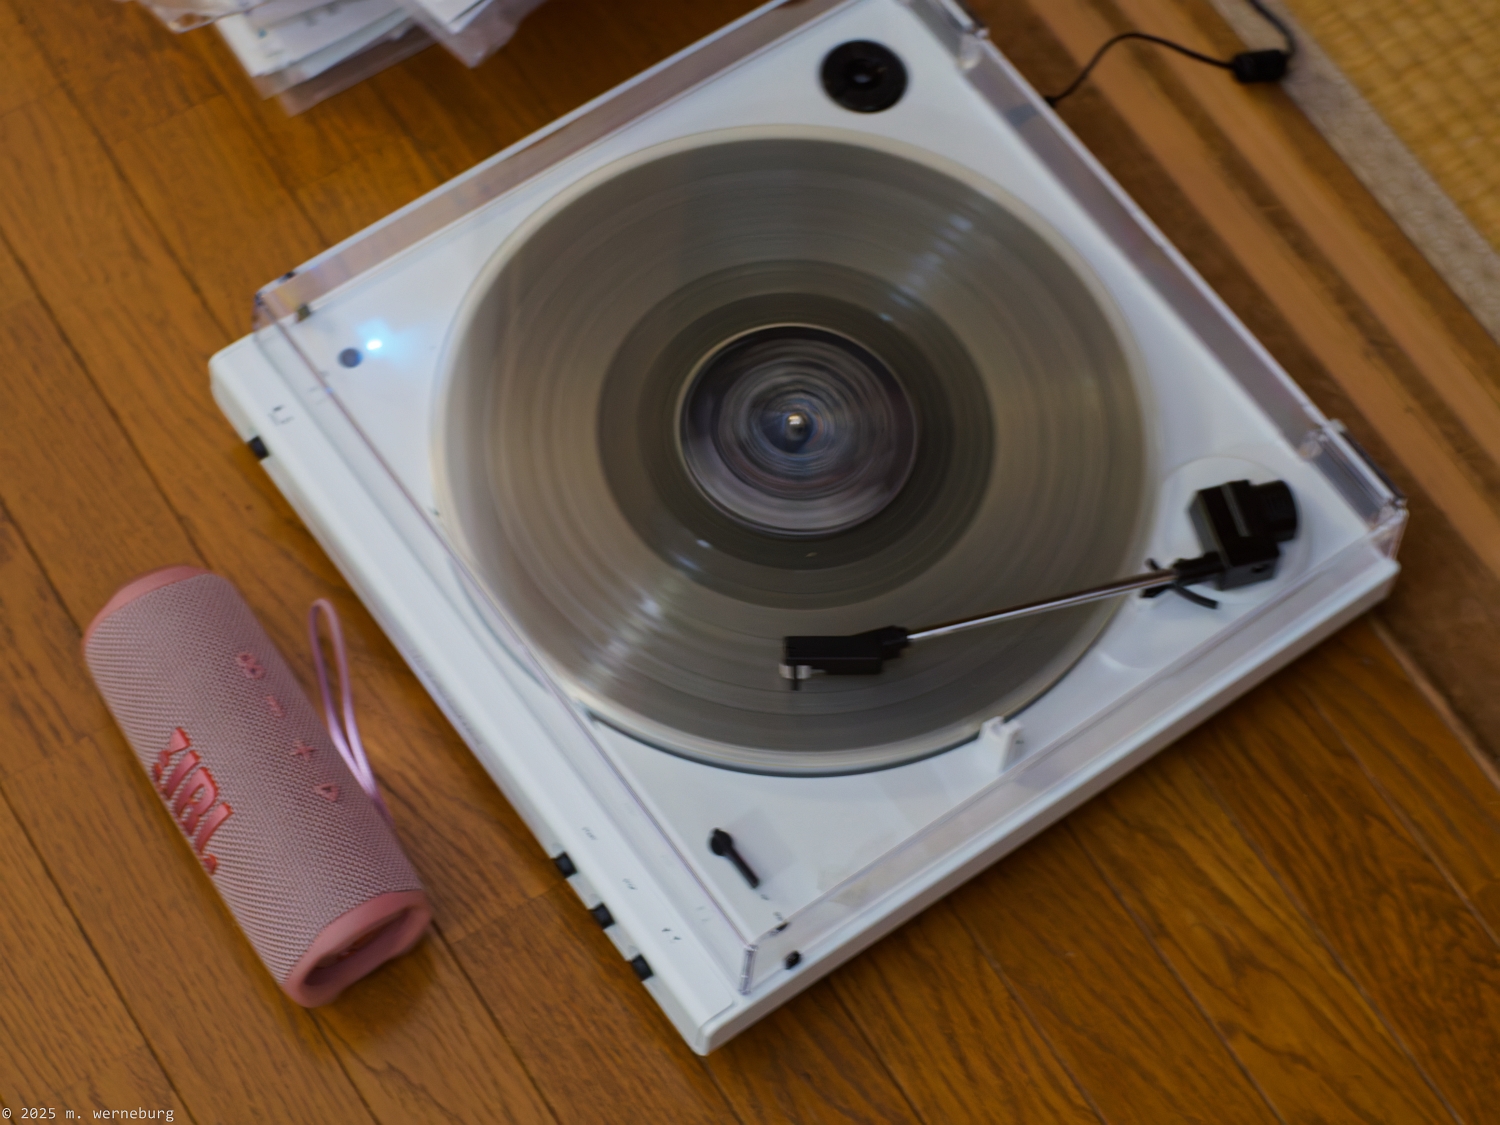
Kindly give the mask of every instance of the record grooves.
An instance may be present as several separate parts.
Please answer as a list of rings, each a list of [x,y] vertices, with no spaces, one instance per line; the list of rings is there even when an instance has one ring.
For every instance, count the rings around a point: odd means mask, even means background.
[[[267,467],[503,791],[695,1050],[710,1051],[861,947],[1079,805],[1390,591],[1405,514],[1402,498],[1287,377],[971,21],[947,0],[794,0],[770,4],[469,172],[261,292],[259,332],[213,358],[215,395],[246,440],[262,437]],[[356,368],[338,358],[376,338]]]
[[[789,695],[775,670],[784,635],[851,632],[867,621],[946,619],[1107,581],[1139,568],[1151,457],[1133,348],[1101,287],[1065,244],[995,186],[896,146],[825,129],[705,136],[607,168],[544,210],[510,240],[472,289],[449,345],[439,472],[453,501],[444,508],[483,576],[560,678],[609,723],[674,752],[735,769],[791,773],[856,772],[916,759],[971,737],[986,718],[1015,711],[1061,676],[1103,626],[1111,607],[1087,606],[942,641],[873,682],[816,683]]]

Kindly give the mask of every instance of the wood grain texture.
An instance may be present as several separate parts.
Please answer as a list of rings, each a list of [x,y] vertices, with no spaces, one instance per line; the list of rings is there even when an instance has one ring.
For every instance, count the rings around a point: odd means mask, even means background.
[[[1065,825],[1052,829],[955,894],[952,902],[989,958],[1082,1087],[1089,1092],[1105,1121],[1150,1123],[1163,1121],[1272,1122],[1276,1116],[1213,1028],[1118,902],[1069,828]]]
[[[58,1108],[60,1118],[67,1109],[73,1110],[79,1119],[92,1119],[93,1110],[155,1110],[162,1113],[158,1120],[165,1120],[165,1111],[171,1110],[175,1121],[191,1122],[196,1119],[191,1116],[150,1052],[143,1046],[107,1061],[94,1061],[86,1077],[31,1104],[40,1107]]]
[[[507,1040],[498,1034],[486,1008],[479,1004],[454,1002],[472,995],[472,986],[445,941],[430,938],[408,956],[382,967],[363,987],[353,989],[338,1003],[317,1011],[319,1022],[340,1054],[346,1071],[378,1121],[480,1120],[528,1125],[554,1120]]]
[[[1083,1125],[1101,1120],[949,903],[935,906],[840,971],[833,979],[836,990],[921,1116],[929,1122],[1022,1123],[1042,1121]]]
[[[6,796],[46,858],[57,883],[190,1112],[203,1119],[300,1121],[369,1120],[357,1095],[310,1014],[292,1004],[276,987],[213,889],[192,864],[174,861],[189,854],[187,844],[120,735],[80,740],[65,752],[6,779]],[[88,795],[88,799],[58,800],[57,794]]]
[[[32,549],[50,564],[49,578],[64,599],[75,621],[86,624],[124,579],[143,571],[175,563],[200,561],[175,514],[144,468],[45,308],[35,297],[0,307],[0,345],[9,359],[0,372],[0,412],[8,422],[0,436],[0,495],[15,520],[25,527]],[[19,274],[15,265],[0,247],[0,273]]]
[[[1417,1067],[1298,912],[1190,764],[1201,741],[1191,736],[1145,771],[1125,780],[1072,819],[1073,827],[1119,897],[1218,1030],[1284,1122],[1368,1122],[1447,1119],[1448,1111]],[[1223,717],[1223,726],[1249,721],[1242,708]]]
[[[707,1067],[744,1125],[838,1121],[891,1125],[914,1120],[933,1120],[915,1111],[888,1074],[829,980],[820,982],[707,1058]]]
[[[237,583],[295,669],[308,673],[302,618],[309,601],[332,592],[348,624],[354,656],[378,712],[367,725],[373,758],[399,806],[431,811],[430,831],[414,834],[413,855],[439,906],[459,932],[542,888],[535,875],[546,860],[385,640],[214,406],[204,372],[208,356],[231,337],[219,327],[100,142],[69,100],[57,93],[0,119],[0,163],[8,159],[17,176],[40,169],[51,179],[29,178],[26,189],[0,197],[0,228],[14,248],[149,474],[179,515],[188,536],[176,558],[123,562],[112,545],[137,519],[128,503],[116,502],[113,523],[87,525],[100,536],[98,551],[79,551],[76,539],[59,556],[58,565],[89,566],[97,581],[68,598],[77,619],[85,621],[116,585],[155,564],[200,559]],[[444,839],[459,849],[482,839],[491,863],[453,864]],[[59,383],[48,390],[63,399],[73,392]],[[127,461],[120,463],[121,480],[131,476]],[[113,478],[103,458],[100,480]]]
[[[284,271],[283,263],[304,261],[325,247],[323,241],[296,201],[286,192],[225,97],[217,96],[158,123],[120,138],[101,132],[109,151],[156,229],[163,234],[167,250],[179,261],[193,257],[193,280],[219,325],[242,332],[250,326],[245,296]],[[179,169],[191,167],[192,178],[181,176]]]
[[[1392,654],[1370,627],[1357,625],[1332,640],[1325,659],[1308,662],[1301,686],[1421,845],[1469,901],[1494,934],[1500,934],[1500,792],[1479,762],[1430,707]]]
[[[1475,1058],[1500,1057],[1500,948],[1432,859],[1412,837],[1306,694],[1291,685],[1273,684],[1254,693],[1242,704],[1243,721],[1215,726],[1192,761],[1303,912],[1464,1120],[1484,1120],[1500,1102],[1500,1072],[1472,1065]]]
[[[46,464],[48,454],[62,451],[49,441],[44,419],[60,420],[85,439],[54,467],[32,478],[47,484],[9,498],[40,534],[34,545],[73,609],[74,626],[86,620],[123,576],[172,561],[199,561],[201,557],[183,531],[102,400],[59,340],[38,304],[13,303],[0,323],[17,353],[33,362],[8,368],[0,382],[13,416],[27,424],[7,430],[0,451],[10,466]],[[347,1069],[365,1104],[394,1118],[415,1108],[471,1112],[486,1104],[513,1106],[515,1120],[538,1120],[543,1112],[528,1079],[467,981],[443,949],[425,967],[448,984],[442,1003],[424,1004],[398,983],[422,964],[416,961],[383,977],[406,1001],[390,1034],[384,1021],[366,1021],[356,1034],[334,1014],[319,1019],[335,1033],[335,1054],[348,1056],[334,1066],[335,1084],[344,1084]],[[264,1029],[262,1040],[244,1039],[257,1063],[240,1070],[262,1069],[285,1043],[289,1029],[323,1040],[324,1030],[299,1014],[290,1026]],[[421,1066],[424,1081],[415,1083],[390,1057],[387,1040],[394,1039],[404,1060]],[[253,957],[244,970],[258,993],[269,984]],[[69,493],[85,498],[97,508],[80,514],[60,503]],[[205,1027],[180,1047],[185,1052],[213,1041]],[[195,944],[205,956],[212,947],[210,935],[200,933]],[[249,1087],[229,1085],[226,1095],[243,1099]],[[203,1106],[205,1090],[189,1093],[189,1100]],[[2,479],[15,482],[26,477],[11,470]],[[374,981],[365,992],[380,995]],[[170,452],[181,457],[181,441]]]
[[[55,84],[55,79],[44,55],[30,38],[22,33],[16,14],[9,6],[0,6],[0,115],[48,92]]]
[[[551,0],[525,21],[509,46],[472,72],[453,66],[438,52],[429,51],[373,80],[386,102],[407,129],[430,167],[446,179],[753,9],[752,0],[706,0],[694,4],[610,3],[606,0]]]
[[[171,36],[134,4],[0,3],[0,580],[0,888],[37,909],[0,925],[0,989],[26,999],[0,1018],[0,1100],[46,1096],[71,1109],[172,1106],[185,1120],[1138,1121],[1443,1120],[1442,1097],[1471,1121],[1493,1097],[1492,946],[1497,792],[1369,631],[1354,630],[1210,725],[1207,732],[818,985],[706,1062],[691,1055],[212,403],[207,358],[244,330],[252,291],[268,279],[751,8],[745,0],[548,0],[505,51],[472,72],[433,49],[294,120],[256,99],[213,34]],[[237,583],[295,669],[307,677],[302,615],[312,597],[332,596],[346,620],[366,740],[406,844],[437,905],[438,927],[419,950],[310,1016],[282,998],[187,853],[93,691],[77,655],[79,628],[114,587],[140,569],[199,560]],[[1274,97],[1244,109],[1161,62],[1124,57],[1125,67],[1068,106],[1069,119],[1301,381],[1381,453],[1426,433],[1480,506],[1495,507],[1499,476],[1486,466],[1484,418],[1433,388],[1410,352],[1435,338],[1482,377],[1491,354],[1421,280],[1427,276]],[[1398,480],[1417,484],[1402,637],[1429,663],[1453,635],[1477,652],[1500,611],[1500,583],[1422,484],[1434,470],[1394,461]],[[1003,45],[1031,75],[1064,75],[1089,32],[1139,14],[1131,2],[987,0]],[[1305,189],[1347,204],[1356,224],[1309,232],[1316,208],[1277,197],[1277,163],[1287,159]],[[1265,698],[1294,713],[1251,766],[1223,747],[1265,737]],[[23,1040],[27,1017],[83,1012],[88,1028]],[[1406,280],[1343,277],[1384,254]],[[1422,296],[1407,310],[1368,288],[1376,281]],[[1421,607],[1441,604],[1434,641],[1423,640]],[[1488,714],[1475,678],[1463,713]],[[1366,418],[1369,400],[1415,413]],[[14,1059],[31,1091],[2,1081]]]
[[[537,1121],[549,1118],[508,1045],[438,936],[420,953],[378,974],[343,1005],[324,1009],[312,1019],[281,997],[206,881],[187,864],[172,867],[177,887],[152,882],[162,848],[173,854],[182,847],[178,833],[116,732],[106,729],[102,754],[87,737],[6,778],[9,799],[28,809],[54,791],[83,795],[68,802],[71,819],[47,819],[47,810],[27,818],[33,839],[44,843],[61,880],[77,889],[85,872],[104,874],[73,906],[110,932],[98,943],[105,963],[126,977],[130,1007],[149,1025],[149,1043],[174,1065],[215,1074],[227,1066],[251,1076],[289,1065],[284,1055],[330,1039],[337,1059],[327,1077],[334,1087],[321,1110],[314,1100],[308,1120],[353,1095],[353,1089],[338,1093],[347,1073],[363,1102],[385,1119],[479,1112],[501,1120]],[[231,1082],[183,1089],[190,1105],[228,1117],[258,1108],[278,1115],[291,1112],[277,1100],[245,1101],[249,1087]],[[46,705],[97,707],[93,690],[75,682],[65,688],[71,699],[45,693]],[[141,790],[134,805],[92,800],[97,786]],[[6,562],[9,573],[25,580],[25,558],[17,548]],[[262,1009],[268,1000],[285,1014],[283,1025],[266,1025]],[[7,589],[37,595],[42,591],[33,577]],[[220,948],[229,940],[241,954],[232,970]],[[64,624],[76,645],[77,628],[57,613],[53,623]],[[12,680],[10,686],[24,697],[30,685]],[[144,956],[132,939],[148,942],[152,957]],[[309,1079],[293,1070],[293,1092]],[[11,709],[25,710],[28,700],[11,698]],[[225,1024],[237,998],[245,1008]],[[192,1007],[195,991],[213,1002]],[[181,1004],[193,1010],[185,1020],[176,1013]],[[95,861],[100,850],[111,853],[108,863]],[[162,917],[168,901],[179,909]]]
[[[292,119],[281,113],[267,113],[263,102],[242,78],[238,62],[218,36],[190,36],[183,40],[210,74],[287,192],[295,199],[323,242],[329,246],[355,233],[442,182],[373,83],[365,83]]]
[[[733,1119],[732,1111],[701,1062],[689,1050],[637,980],[634,973],[566,885],[559,886],[455,944],[459,959],[509,1036],[546,1101],[562,1122],[597,1120],[601,1113],[646,1121],[714,1122]]]
[[[114,724],[87,677],[78,649],[80,635],[8,515],[0,511],[0,684],[5,691],[0,712],[0,784],[6,776],[37,764],[89,734],[108,730]]]
[[[0,1102],[15,1107],[44,1106],[123,1063],[118,1092],[158,1107],[171,1098],[169,1083],[147,1047],[146,1042],[61,897],[47,869],[7,803],[0,804],[0,934]]]

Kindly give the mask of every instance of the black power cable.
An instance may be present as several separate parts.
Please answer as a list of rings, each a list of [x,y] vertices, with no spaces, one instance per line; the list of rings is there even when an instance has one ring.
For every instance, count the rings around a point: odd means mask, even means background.
[[[1277,82],[1284,77],[1297,48],[1295,38],[1285,23],[1263,5],[1262,0],[1247,0],[1250,5],[1282,35],[1286,49],[1267,49],[1241,52],[1225,60],[1206,55],[1167,39],[1142,32],[1125,32],[1112,37],[1102,45],[1069,85],[1059,93],[1043,99],[1054,107],[1077,90],[1108,51],[1117,44],[1129,40],[1139,40],[1165,47],[1196,61],[1230,71],[1241,84]]]

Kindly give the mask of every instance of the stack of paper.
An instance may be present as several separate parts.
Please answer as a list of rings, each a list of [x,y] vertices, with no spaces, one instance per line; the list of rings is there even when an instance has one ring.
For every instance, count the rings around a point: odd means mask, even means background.
[[[247,11],[219,19],[216,27],[264,96],[277,95],[290,112],[298,112],[427,45],[430,41],[396,0],[266,0]]]
[[[213,23],[264,97],[276,96],[290,113],[297,113],[431,44],[432,40],[397,0],[140,0],[144,5],[177,32]]]
[[[405,9],[439,42],[470,66],[475,66],[509,40],[524,17],[541,4],[542,0],[400,0]]]
[[[277,96],[289,112],[297,113],[416,52],[435,39],[473,67],[510,39],[520,21],[543,0],[140,0],[171,27],[179,31],[213,22],[263,96]]]

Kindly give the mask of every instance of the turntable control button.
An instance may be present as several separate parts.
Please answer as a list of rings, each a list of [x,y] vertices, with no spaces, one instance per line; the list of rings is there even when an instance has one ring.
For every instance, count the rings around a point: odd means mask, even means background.
[[[737,849],[732,835],[724,830],[714,828],[709,839],[709,849],[714,854],[728,859],[753,890],[760,886],[760,879]]]

